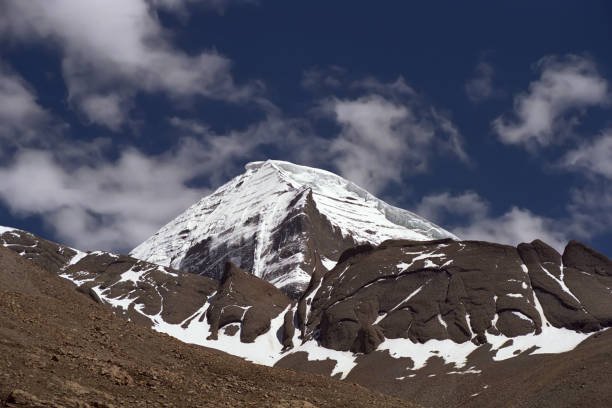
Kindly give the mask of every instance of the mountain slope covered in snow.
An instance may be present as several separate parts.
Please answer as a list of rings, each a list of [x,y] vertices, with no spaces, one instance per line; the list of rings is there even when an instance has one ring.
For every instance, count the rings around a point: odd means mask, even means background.
[[[368,243],[375,245],[389,239],[406,239],[422,241],[445,238],[458,239],[453,234],[411,212],[389,205],[351,182],[330,172],[280,161],[270,161],[247,163],[245,173],[233,179],[189,208],[132,251],[131,256],[150,262],[220,279],[226,261],[230,261],[258,277],[270,282],[294,298],[298,298],[309,282],[314,269],[321,264],[331,270],[343,251],[358,244]]]

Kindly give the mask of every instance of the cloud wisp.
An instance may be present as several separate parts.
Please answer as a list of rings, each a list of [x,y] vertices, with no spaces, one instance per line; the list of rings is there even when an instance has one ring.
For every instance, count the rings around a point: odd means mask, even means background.
[[[540,78],[529,85],[529,90],[515,96],[513,114],[509,116],[501,116],[492,121],[493,129],[503,143],[509,144],[522,145],[532,150],[536,148],[560,142],[568,137],[579,122],[581,116],[588,108],[607,105],[610,100],[609,85],[607,80],[600,75],[594,62],[590,59],[574,55],[570,55],[563,57],[545,57],[538,62],[537,67],[540,72]]]
[[[560,166],[565,169],[584,172],[589,175],[600,176],[612,180],[612,129],[607,129],[592,141],[587,141],[573,149],[568,151],[560,161]]]
[[[48,139],[62,127],[58,121],[46,110],[39,105],[35,91],[22,77],[0,61],[0,140],[5,146],[10,145],[19,146],[41,140],[40,133],[45,133]]]
[[[466,82],[465,89],[467,95],[470,101],[477,103],[488,99],[492,97],[496,94],[493,83],[494,69],[492,65],[483,61],[476,66],[475,72],[475,76]]]
[[[383,83],[369,77],[360,83],[353,83],[350,88],[359,90],[361,94],[355,97],[329,97],[322,101],[319,110],[339,126],[339,132],[330,142],[329,159],[342,175],[376,194],[383,190],[389,183],[400,182],[407,172],[421,173],[427,170],[432,156],[441,152],[448,153],[467,163],[468,157],[464,150],[462,137],[450,119],[422,101],[400,76],[395,82]]]

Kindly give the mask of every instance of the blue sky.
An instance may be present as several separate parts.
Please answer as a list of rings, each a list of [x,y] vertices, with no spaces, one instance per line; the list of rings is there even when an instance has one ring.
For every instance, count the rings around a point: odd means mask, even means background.
[[[0,6],[0,224],[21,228],[84,249],[129,250],[198,199],[243,170],[245,162],[274,158],[324,168],[346,176],[394,205],[413,210],[464,237],[514,244],[540,238],[561,250],[568,239],[578,239],[607,254],[612,254],[612,50],[612,7],[609,2],[547,1],[482,2],[310,2],[199,0],[5,0]]]

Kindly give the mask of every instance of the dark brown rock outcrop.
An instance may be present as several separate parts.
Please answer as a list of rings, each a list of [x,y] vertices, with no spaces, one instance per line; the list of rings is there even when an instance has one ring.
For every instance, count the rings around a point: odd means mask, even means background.
[[[59,273],[60,269],[77,253],[73,249],[42,238],[38,236],[22,230],[12,230],[0,235],[0,246],[4,246],[14,251],[19,253],[24,257],[38,264],[45,269],[54,273]]]
[[[283,312],[291,302],[289,298],[271,284],[256,277],[228,262],[226,266],[223,279],[218,292],[212,300],[207,313],[207,318],[210,325],[210,339],[217,339],[219,329],[229,324],[236,323],[241,325],[240,337],[241,341],[247,343],[253,342],[257,337],[269,330],[271,320]]]
[[[320,288],[313,298],[306,334],[318,333],[320,344],[331,349],[368,353],[386,338],[405,338],[421,344],[431,339],[450,339],[458,343],[469,341],[479,344],[487,343],[486,334],[502,334],[509,337],[541,332],[543,318],[556,327],[588,332],[611,326],[612,294],[608,289],[610,264],[608,259],[576,243],[570,243],[564,256],[574,265],[592,272],[583,271],[561,264],[562,256],[540,240],[514,247],[483,242],[442,240],[428,242],[388,241],[376,248],[366,248],[348,251],[337,266],[324,276]],[[538,303],[543,308],[544,316],[538,310]]]
[[[587,331],[594,331],[601,328],[599,321],[588,313],[583,307],[580,301],[567,287],[563,279],[564,268],[561,264],[561,256],[554,249],[539,241],[535,241],[530,244],[523,243],[518,246],[518,251],[527,267],[532,286],[542,306],[548,321],[556,327],[564,327],[574,330]]]

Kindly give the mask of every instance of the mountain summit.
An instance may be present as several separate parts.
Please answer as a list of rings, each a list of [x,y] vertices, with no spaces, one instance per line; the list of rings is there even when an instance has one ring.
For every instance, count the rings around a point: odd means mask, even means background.
[[[316,268],[332,269],[344,250],[360,244],[377,245],[388,239],[406,239],[420,241],[445,238],[458,239],[453,234],[411,212],[389,205],[353,183],[331,172],[280,161],[269,160],[249,163],[245,166],[246,172],[236,177],[189,208],[132,251],[131,256],[150,262],[220,279],[226,261],[230,261],[258,277],[271,283],[293,298],[299,298],[307,286]]]

